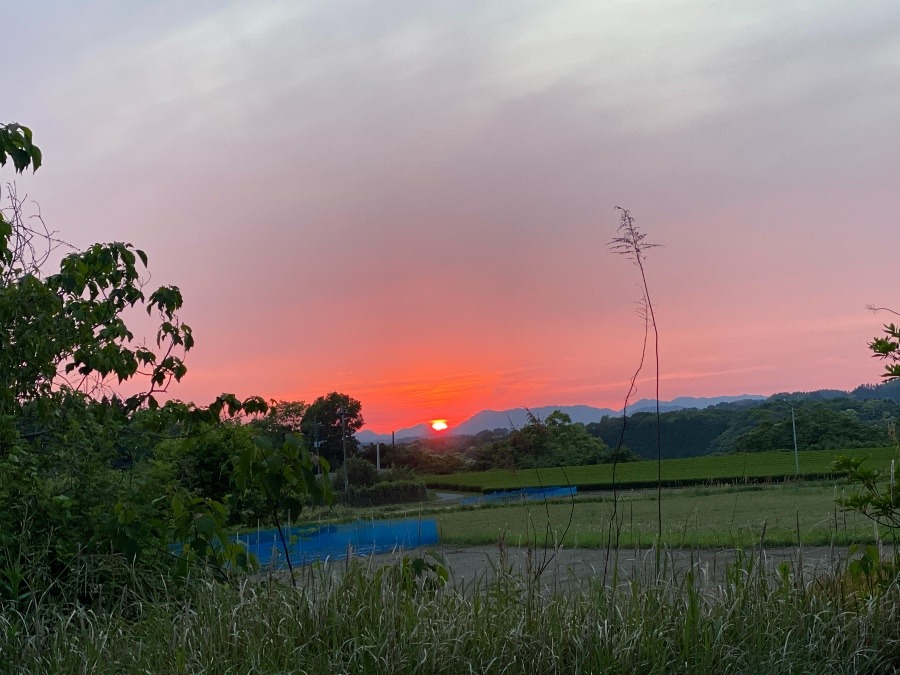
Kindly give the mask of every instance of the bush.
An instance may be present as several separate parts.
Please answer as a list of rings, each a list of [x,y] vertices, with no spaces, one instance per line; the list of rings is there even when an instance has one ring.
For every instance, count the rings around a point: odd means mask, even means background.
[[[416,502],[427,500],[427,493],[424,485],[414,481],[384,481],[369,487],[352,488],[348,491],[341,494],[340,500],[350,506],[361,507],[380,506],[392,504]]]
[[[418,475],[416,471],[408,467],[395,467],[390,469],[382,471],[378,476],[378,482],[388,482],[405,481],[416,482],[418,479]]]
[[[376,467],[371,463],[359,457],[352,457],[347,460],[346,469],[350,487],[370,487],[378,481],[378,473]]]
[[[331,474],[332,488],[335,492],[343,491],[345,483],[344,478],[346,472],[348,485],[352,488],[363,488],[370,487],[380,480],[378,474],[376,467],[370,462],[360,457],[350,457],[347,461],[346,465]]]

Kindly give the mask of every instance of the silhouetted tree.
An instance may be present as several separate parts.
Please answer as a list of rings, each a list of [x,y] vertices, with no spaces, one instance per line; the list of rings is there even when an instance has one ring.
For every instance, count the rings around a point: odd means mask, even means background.
[[[346,425],[346,440],[348,458],[358,451],[359,444],[354,434],[365,424],[361,412],[361,402],[344,393],[332,392],[316,399],[308,408],[303,416],[301,427],[304,436],[312,442],[318,440],[318,448],[313,448],[333,466],[343,464],[343,448],[344,422]]]

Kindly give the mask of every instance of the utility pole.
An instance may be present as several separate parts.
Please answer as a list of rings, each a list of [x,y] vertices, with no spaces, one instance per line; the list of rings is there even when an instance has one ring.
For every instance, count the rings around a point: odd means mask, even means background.
[[[313,426],[313,439],[314,437],[313,446],[314,451],[316,458],[317,472],[320,476],[322,472],[321,466],[319,450],[320,444],[318,437],[318,431],[320,424],[316,419],[314,419]]]
[[[340,410],[341,414],[342,430],[343,461],[344,485],[344,490],[346,493],[349,489],[349,485],[347,461],[347,451],[346,428],[346,409],[343,405]]]
[[[792,404],[791,407],[793,436],[795,456],[796,472],[799,477],[800,474],[799,459],[797,442],[796,427],[794,409]]]

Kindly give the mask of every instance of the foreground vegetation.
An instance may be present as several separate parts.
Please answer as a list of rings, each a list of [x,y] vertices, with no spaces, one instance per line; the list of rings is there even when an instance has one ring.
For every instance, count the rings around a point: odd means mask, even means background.
[[[424,480],[429,487],[440,489],[456,489],[482,492],[554,485],[574,485],[580,490],[612,489],[613,466],[607,464],[537,469],[501,470],[425,476]],[[673,485],[749,479],[785,479],[797,477],[794,452],[776,451],[771,452],[746,453],[667,460],[662,461],[662,479],[665,484]],[[868,464],[877,469],[883,468],[899,455],[896,447],[884,447],[827,451],[799,451],[800,477],[817,477],[836,475],[833,468],[836,454],[867,458]],[[616,484],[626,487],[654,487],[657,481],[656,464],[649,462],[629,462],[616,466]]]
[[[535,576],[516,575],[502,564],[491,580],[484,578],[469,585],[442,582],[443,568],[425,559],[408,559],[382,569],[357,563],[331,568],[308,568],[298,590],[271,579],[231,586],[201,581],[182,591],[162,588],[150,597],[124,596],[107,609],[43,606],[39,600],[0,615],[0,672],[7,673],[147,673],[461,673],[624,673],[885,673],[900,664],[900,593],[886,573],[844,573],[800,583],[788,566],[773,574],[751,557],[738,561],[722,584],[703,584],[698,569],[681,574],[665,571],[605,587],[592,581],[563,593],[544,591]]]

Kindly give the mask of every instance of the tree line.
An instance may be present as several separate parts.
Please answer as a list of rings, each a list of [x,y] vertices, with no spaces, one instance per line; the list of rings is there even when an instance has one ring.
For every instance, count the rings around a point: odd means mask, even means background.
[[[764,401],[725,403],[703,409],[688,409],[663,413],[660,417],[663,457],[667,459],[715,454],[793,449],[795,427],[797,444],[800,449],[815,450],[884,446],[893,443],[894,424],[900,413],[897,402],[887,398],[852,398],[848,396],[834,397],[814,393],[776,395]],[[624,445],[642,457],[652,457],[656,448],[656,416],[649,413],[638,413],[629,416],[625,422]],[[587,425],[587,432],[609,443],[621,435],[623,422],[622,417],[604,417],[601,421]]]
[[[822,450],[885,446],[896,442],[895,423],[900,414],[900,380],[877,385],[864,385],[850,392],[832,390],[777,394],[766,400],[750,400],[719,404],[702,409],[689,408],[660,414],[662,458],[669,459],[707,455],[793,449],[795,427],[799,449]],[[626,416],[604,416],[600,421],[586,424],[572,423],[568,416],[557,410],[542,420],[529,412],[528,423],[521,428],[500,428],[475,434],[406,441],[383,451],[383,465],[405,467],[427,475],[494,469],[518,469],[604,463],[612,463],[621,438],[618,462],[655,458],[657,444],[657,415],[648,411]],[[361,455],[375,462],[374,446],[361,448]]]
[[[529,411],[526,424],[520,428],[486,430],[474,435],[449,436],[437,439],[419,439],[398,444],[385,450],[382,461],[384,465],[408,468],[421,473],[446,474],[469,470],[542,468],[575,465],[610,463],[614,461],[635,461],[639,458],[625,447],[617,453],[604,440],[590,434],[582,423],[573,423],[569,415],[558,410],[542,419]],[[363,449],[363,456],[373,461],[375,452],[373,445]]]

